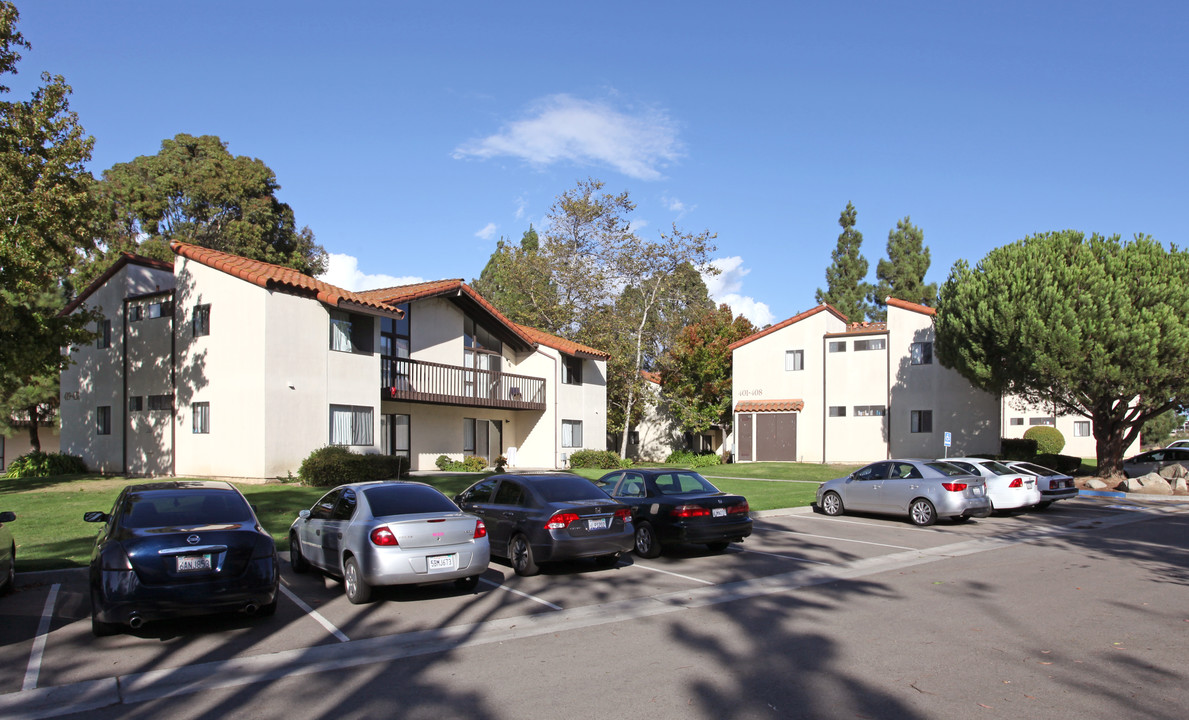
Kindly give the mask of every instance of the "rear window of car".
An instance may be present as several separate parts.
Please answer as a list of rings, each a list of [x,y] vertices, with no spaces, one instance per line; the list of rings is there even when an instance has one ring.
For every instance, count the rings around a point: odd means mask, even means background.
[[[973,474],[951,463],[937,462],[926,463],[926,466],[943,474],[951,477],[955,476],[968,475]]]
[[[532,479],[531,484],[546,502],[553,502],[595,499],[607,499],[608,495],[591,481],[577,476],[558,476]]]
[[[364,489],[363,493],[374,517],[382,517],[398,515],[428,513],[444,513],[459,512],[459,508],[450,499],[434,488],[416,485],[384,485]]]
[[[123,511],[123,526],[135,529],[158,527],[215,525],[239,523],[251,521],[253,516],[250,507],[243,497],[236,492],[224,490],[181,490],[129,494],[125,499]]]
[[[677,472],[673,473],[666,473],[656,476],[655,481],[657,488],[661,494],[666,495],[712,492],[718,492],[716,488],[698,474],[690,472]]]
[[[986,461],[981,463],[980,463],[983,467],[998,475],[1003,475],[1012,474],[1018,472],[1001,463],[993,461]]]
[[[1056,471],[1029,463],[1018,463],[1017,467],[1026,472],[1047,476],[1059,474]]]

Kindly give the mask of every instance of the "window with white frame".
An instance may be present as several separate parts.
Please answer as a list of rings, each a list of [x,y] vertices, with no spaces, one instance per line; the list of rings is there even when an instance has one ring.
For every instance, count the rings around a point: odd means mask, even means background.
[[[856,352],[863,351],[882,350],[886,349],[886,338],[873,338],[875,339],[857,340],[854,343],[854,349]]]
[[[583,447],[582,422],[573,420],[562,420],[562,448],[579,448]]]
[[[883,405],[867,405],[863,406],[854,406],[854,415],[857,417],[884,416],[886,412],[886,407]]]
[[[910,433],[932,433],[932,410],[912,410],[910,416]]]
[[[210,411],[209,402],[197,402],[192,405],[193,421],[193,434],[210,434]]]
[[[847,413],[846,412],[846,406],[830,406],[828,409],[828,413],[829,417],[845,417]]]
[[[373,445],[373,407],[363,406],[330,405],[330,435],[329,444],[334,445],[363,446]]]
[[[927,365],[932,364],[933,350],[933,342],[913,342],[911,348],[911,365]]]
[[[1089,437],[1091,434],[1091,422],[1087,420],[1085,421],[1074,421],[1074,437]]]
[[[800,371],[804,369],[804,359],[803,350],[790,350],[785,352],[785,371]]]

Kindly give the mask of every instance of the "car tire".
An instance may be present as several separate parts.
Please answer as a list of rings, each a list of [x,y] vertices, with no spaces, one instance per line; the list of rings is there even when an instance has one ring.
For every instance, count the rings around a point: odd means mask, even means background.
[[[114,623],[103,622],[98,619],[98,608],[97,595],[94,589],[91,590],[91,628],[93,636],[98,637],[108,637],[119,633],[121,629],[119,625]]]
[[[1042,511],[1048,509],[1052,505],[1054,501],[1042,501],[1035,506],[1035,509]]]
[[[636,526],[635,530],[634,549],[636,554],[640,557],[649,559],[658,557],[662,551],[662,547],[657,537],[653,526],[647,521],[640,521]]]
[[[296,533],[291,533],[289,537],[289,557],[291,569],[296,573],[302,574],[308,572],[310,568],[309,562],[305,559]]]
[[[844,508],[840,495],[836,492],[832,491],[828,491],[823,495],[821,504],[823,513],[829,516],[838,516],[843,514]]]
[[[509,543],[508,555],[515,573],[520,576],[524,577],[536,575],[540,570],[534,559],[531,544],[525,534],[516,534]]]
[[[353,557],[347,559],[344,565],[344,587],[348,600],[353,604],[366,604],[371,600],[372,588],[363,578],[357,560]]]
[[[909,516],[912,523],[917,526],[924,527],[932,525],[936,522],[937,516],[936,511],[933,505],[929,500],[922,498],[918,498],[911,503],[909,510]]]
[[[5,595],[14,590],[15,586],[16,551],[14,543],[11,549],[10,558],[10,566],[2,583],[0,583],[0,595]]]
[[[728,542],[714,542],[710,543],[707,543],[706,546],[710,551],[716,553],[720,553],[724,551],[729,547],[730,543]]]
[[[599,567],[608,568],[614,567],[618,563],[622,553],[617,552],[609,554],[598,556],[594,560]]]
[[[455,580],[455,586],[460,590],[469,593],[473,593],[478,587],[480,576],[477,575],[466,577]]]

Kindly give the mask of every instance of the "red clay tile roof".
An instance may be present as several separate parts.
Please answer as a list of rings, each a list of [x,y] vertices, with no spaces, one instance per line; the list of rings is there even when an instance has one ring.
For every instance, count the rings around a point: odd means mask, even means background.
[[[394,306],[359,293],[349,291],[319,280],[293,269],[179,241],[174,241],[169,245],[176,254],[267,289],[305,297],[312,297],[331,306],[339,307],[344,303],[357,305],[362,307],[394,313],[400,313]]]
[[[647,371],[641,371],[640,374],[645,380],[654,384],[661,385],[661,378],[659,373]]]
[[[844,331],[835,333],[826,333],[824,337],[834,337],[848,335],[879,334],[888,332],[887,324],[883,322],[864,322],[858,323],[851,323]]]
[[[460,279],[447,279],[366,291],[359,294],[376,300],[380,300],[393,306],[422,299],[451,295],[464,294],[472,301],[479,305],[527,345],[531,346],[536,341],[524,331],[522,327],[508,319],[493,305]]]
[[[800,399],[782,399],[778,400],[747,400],[738,402],[735,408],[735,412],[780,412],[802,411],[804,407],[804,401]]]
[[[936,316],[936,309],[926,306],[897,299],[889,296],[885,301],[887,305],[924,314],[932,316]]]
[[[740,340],[729,345],[728,349],[733,350],[812,316],[824,311],[832,313],[844,323],[848,322],[847,317],[828,304],[823,303],[807,311],[801,313]]]
[[[76,309],[97,289],[117,273],[122,268],[129,264],[133,264],[156,269],[173,272],[173,263],[154,259],[127,252],[122,252],[115,262],[102,274],[94,280],[72,301],[58,313],[62,316],[68,315]]]
[[[560,351],[573,356],[585,355],[603,359],[610,359],[610,354],[536,329],[521,325],[514,324],[516,328],[534,342]]]

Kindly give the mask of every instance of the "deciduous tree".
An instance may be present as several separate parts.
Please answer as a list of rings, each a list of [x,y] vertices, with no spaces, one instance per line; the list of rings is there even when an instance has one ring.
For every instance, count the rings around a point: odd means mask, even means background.
[[[888,233],[887,258],[878,261],[876,273],[878,281],[871,298],[874,309],[870,315],[873,320],[886,321],[886,298],[890,297],[932,307],[936,305],[937,287],[936,283],[925,284],[924,279],[931,262],[929,249],[923,244],[923,230],[911,223],[911,219],[907,216],[897,222],[897,227]]]
[[[1100,475],[1120,473],[1123,453],[1139,435],[1143,423],[1169,410],[1189,405],[1189,282],[1189,252],[1167,248],[1142,234],[1125,243],[1118,238],[1064,231],[1034,235],[991,252],[973,268],[963,261],[956,263],[940,293],[936,323],[937,354],[942,364],[955,369],[976,386],[994,394],[1009,393],[1092,419]]]
[[[868,262],[861,254],[862,234],[855,229],[857,211],[849,201],[838,220],[843,232],[839,235],[836,248],[832,253],[832,263],[826,270],[827,290],[818,289],[815,296],[818,303],[829,303],[852,322],[861,322],[867,318],[871,310],[867,300],[874,290],[873,286],[865,280],[868,272]]]

